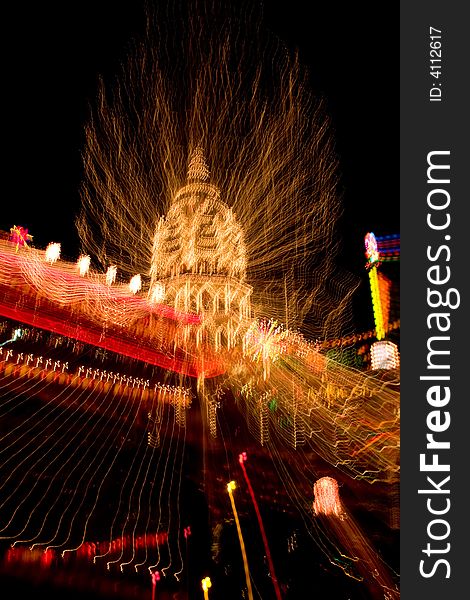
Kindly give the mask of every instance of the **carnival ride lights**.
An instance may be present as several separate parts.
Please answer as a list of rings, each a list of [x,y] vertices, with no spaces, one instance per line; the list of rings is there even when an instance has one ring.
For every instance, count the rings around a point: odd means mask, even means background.
[[[85,498],[93,493],[91,482],[97,481],[96,503],[108,469],[112,468],[123,449],[116,446],[116,441],[128,439],[134,425],[139,408],[144,403],[141,394],[117,394],[113,393],[113,382],[100,381],[101,389],[98,393],[94,386],[80,385],[86,381],[76,377],[71,378],[65,373],[55,373],[61,367],[54,364],[54,372],[50,363],[50,372],[46,373],[42,367],[39,379],[42,389],[51,388],[58,379],[65,377],[65,386],[37,415],[42,417],[27,420],[21,437],[31,431],[38,430],[24,448],[30,456],[23,455],[21,464],[28,464],[35,474],[43,468],[43,474],[50,472],[46,480],[51,482],[39,497],[32,496],[33,503],[38,500],[37,507],[43,505],[43,520],[36,523],[39,529],[32,532],[18,531],[13,544],[29,543],[32,548],[46,546],[47,552],[63,549],[62,555],[75,554],[80,557],[85,549],[90,550],[94,562],[101,557],[96,544],[93,548],[85,539],[89,515],[86,519],[81,543],[73,547],[70,537],[72,525],[79,517],[70,504],[71,523],[65,523],[65,543],[61,539],[47,537],[47,524],[59,499],[57,495],[57,484],[70,489],[70,502],[79,507]],[[111,534],[105,554],[121,562],[120,567],[124,564],[123,553],[146,555],[154,547],[160,555],[159,545],[167,545],[168,533],[151,534],[147,527],[144,534],[137,535],[133,521],[126,530],[123,526],[121,531],[117,523]],[[168,453],[163,451],[162,466],[152,450],[144,450],[136,455],[137,465],[140,457],[147,464],[147,469],[153,464],[152,474],[163,483],[178,466],[178,455],[181,460],[181,446],[175,449],[173,440],[166,444]],[[54,455],[49,463],[43,461],[51,451],[41,432],[44,423],[45,411],[49,413],[49,421],[55,416],[56,423],[65,404],[73,412],[70,418],[60,420],[60,427],[50,437],[57,437]],[[19,472],[17,464],[13,469],[8,465],[12,458],[5,455],[5,446],[0,453],[3,461],[0,467],[4,475],[2,483],[23,481],[29,472]],[[19,501],[15,509],[19,510],[30,494],[41,482],[40,476],[32,481],[26,496]],[[25,369],[14,360],[15,366],[11,374],[13,383],[17,382],[20,369]],[[83,435],[82,455],[79,460],[71,460]],[[154,393],[148,395],[147,404],[161,403],[162,398],[157,400]],[[118,421],[106,432],[102,428],[110,418],[112,423],[119,415]],[[6,494],[2,499],[2,506],[11,502],[14,495]],[[165,448],[165,439],[170,435],[167,428],[162,433],[162,448]],[[140,490],[139,503],[150,502]],[[87,404],[90,411],[90,420],[82,411]],[[68,513],[67,506],[60,518],[58,527]],[[2,412],[12,403],[3,399]],[[1,438],[11,443],[13,437],[10,433]],[[2,518],[2,532],[9,525]],[[172,437],[184,435],[184,427]],[[155,523],[160,527],[160,518],[146,523]],[[121,490],[121,499],[125,502],[129,501]],[[106,550],[106,542],[100,542],[100,548]],[[160,393],[164,395],[168,392],[163,388]],[[170,386],[162,386],[171,393]],[[79,427],[80,438],[74,427]],[[97,480],[93,477],[94,469],[97,474]],[[162,504],[161,492],[158,505]],[[33,505],[31,515],[36,513]],[[57,464],[64,454],[64,460]],[[141,464],[138,470],[145,470]],[[168,460],[173,468],[168,468]],[[30,367],[28,374],[35,369]],[[5,465],[8,470],[5,475]]]
[[[276,324],[264,321],[261,327],[258,320],[250,322],[256,334],[243,337],[244,353],[239,353],[240,369],[228,361],[222,366],[224,372],[228,369],[229,385],[236,391],[238,386],[245,387],[239,379],[252,381],[253,398],[261,392],[261,415],[268,415],[268,419],[261,417],[269,433],[269,411],[279,415],[279,422],[289,422],[290,432],[279,429],[280,434],[292,436],[285,438],[289,446],[296,448],[308,441],[319,453],[331,462],[356,471],[357,476],[379,478],[382,471],[394,475],[394,451],[398,421],[394,409],[394,396],[380,385],[380,395],[364,404],[363,400],[369,393],[371,399],[378,393],[371,378],[366,386],[361,373],[334,365],[331,375],[326,375],[331,370],[318,350],[318,346],[309,342],[298,333],[283,329]],[[56,287],[62,276],[66,282],[73,281],[76,295],[78,282],[87,287],[84,298],[94,290],[103,304],[103,290],[109,289],[102,283],[95,283],[90,273],[85,279],[70,271],[64,262],[43,267],[41,260],[36,261],[34,251],[25,262],[19,254],[12,262],[7,250],[4,255],[11,272],[32,273],[31,281],[40,290],[51,290],[51,281]],[[194,323],[196,329],[204,315],[192,320],[192,316],[177,312],[174,307],[156,306],[142,298],[123,294],[124,307],[131,307],[130,318],[139,303],[146,302],[146,310],[172,311],[172,317],[182,316],[181,325]],[[365,431],[378,430],[377,435],[368,439],[364,446]],[[370,463],[380,459],[368,473],[361,465]],[[119,560],[121,568],[129,563],[119,556],[108,564]],[[249,420],[255,418],[257,407],[249,409]],[[316,433],[313,424],[321,422],[323,427]],[[112,340],[112,331],[110,327],[104,339]],[[16,261],[21,261],[21,269],[15,270]],[[119,297],[118,289],[111,288],[115,297]],[[211,372],[206,365],[205,380]],[[31,259],[31,269],[24,268]],[[270,444],[268,434],[264,442]],[[388,413],[391,419],[383,418]],[[186,343],[191,344],[189,336]],[[45,268],[52,272],[46,273]]]
[[[150,301],[164,297],[165,304],[186,312],[195,312],[202,316],[201,325],[192,332],[198,352],[202,344],[210,344],[216,351],[229,350],[238,345],[247,327],[246,323],[251,317],[250,297],[252,290],[244,281],[246,277],[246,252],[243,233],[234,213],[222,200],[220,189],[209,181],[209,169],[206,163],[203,149],[198,146],[192,152],[189,159],[186,184],[179,189],[174,196],[167,214],[159,219],[155,232],[150,270],[150,281],[148,296]],[[183,344],[188,344],[189,331],[182,331]]]
[[[398,369],[400,365],[400,359],[397,345],[390,341],[386,340],[381,340],[372,344],[371,349],[371,366],[373,370],[383,369],[384,370],[389,370]]]
[[[389,234],[391,235],[376,236],[377,248],[379,252],[381,262],[394,262],[400,260],[400,234]]]
[[[384,338],[389,326],[388,320],[390,299],[390,283],[388,279],[378,271],[381,263],[387,261],[398,261],[400,257],[400,240],[399,235],[392,235],[377,237],[371,231],[365,235],[365,254],[367,259],[366,268],[368,271],[376,331],[376,337],[379,341]]]
[[[45,260],[45,251],[33,249],[16,253],[8,242],[0,242],[0,314],[8,318],[41,328],[155,365],[196,376],[200,368],[197,356],[191,353],[190,348],[175,345],[175,332],[179,326],[199,324],[201,320],[201,315],[182,312],[163,304],[150,302],[141,295],[129,293],[125,286],[107,285],[100,274],[88,272],[85,278],[78,274],[75,266],[64,261],[51,264]],[[207,355],[204,364],[206,378],[221,372],[215,358]],[[103,335],[104,324],[107,334]],[[146,322],[151,318],[151,326]]]
[[[366,234],[365,239],[365,252],[367,260],[366,267],[368,271],[371,292],[377,340],[381,340],[385,337],[384,318],[380,293],[378,275],[377,270],[380,264],[380,256],[378,250],[377,241],[374,234],[371,232]]]

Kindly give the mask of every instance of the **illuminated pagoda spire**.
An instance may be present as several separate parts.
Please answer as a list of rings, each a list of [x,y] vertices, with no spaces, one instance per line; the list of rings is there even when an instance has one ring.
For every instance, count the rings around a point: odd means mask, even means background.
[[[205,160],[204,152],[203,147],[197,146],[194,150],[189,161],[188,170],[188,182],[195,181],[207,181],[209,178],[210,172]]]
[[[249,318],[251,313],[250,299],[252,288],[244,282],[246,278],[247,256],[243,230],[233,211],[221,198],[221,190],[209,180],[210,174],[202,146],[198,145],[192,151],[188,161],[187,182],[174,195],[167,214],[159,219],[155,232],[150,275],[151,279],[149,293],[150,300],[164,303],[184,312],[194,312],[204,315],[204,324],[198,332],[197,344],[207,343],[216,350],[233,347],[241,335],[241,324]]]
[[[214,276],[226,276],[242,281],[246,278],[246,251],[243,232],[233,212],[221,198],[220,188],[208,182],[209,172],[202,148],[197,146],[189,159],[187,183],[176,192],[167,215],[159,220],[154,238],[152,262],[150,272],[152,289],[155,282],[186,274]]]

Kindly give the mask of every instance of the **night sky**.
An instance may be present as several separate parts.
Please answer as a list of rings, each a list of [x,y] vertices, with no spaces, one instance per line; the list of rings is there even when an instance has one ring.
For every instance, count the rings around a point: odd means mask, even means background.
[[[89,105],[95,102],[98,74],[112,79],[125,56],[127,44],[143,25],[143,0],[122,2],[82,0],[44,3],[26,2],[10,4],[4,11],[3,19],[6,35],[2,35],[3,129],[3,182],[5,190],[0,227],[7,230],[15,223],[29,227],[38,248],[52,241],[61,241],[65,255],[75,258],[78,245],[74,222],[79,203],[78,189],[81,181],[81,152],[83,145],[83,127],[87,118]],[[302,62],[310,67],[312,90],[325,97],[332,120],[339,159],[345,216],[342,226],[348,266],[354,271],[362,269],[362,235],[371,230],[378,235],[398,232],[398,30],[398,12],[383,6],[374,19],[375,5],[371,3],[323,3],[292,0],[286,5],[266,1],[265,14],[267,24],[291,49],[299,48]]]
[[[5,35],[2,39],[3,73],[3,146],[6,151],[3,166],[5,194],[0,217],[0,229],[8,231],[14,224],[28,227],[37,247],[44,247],[51,241],[61,241],[63,256],[76,260],[79,244],[74,222],[80,204],[79,188],[82,177],[83,126],[96,99],[97,79],[101,73],[108,81],[115,76],[121,62],[126,60],[128,42],[141,31],[144,20],[144,0],[117,2],[109,0],[72,0],[65,4],[60,2],[11,4],[4,12]],[[326,3],[292,0],[287,5],[274,2],[265,2],[265,19],[269,28],[293,50],[298,48],[302,62],[309,67],[312,90],[325,99],[332,121],[340,168],[340,190],[344,204],[344,217],[339,226],[344,250],[340,258],[343,267],[357,276],[360,284],[353,298],[354,328],[365,331],[374,327],[367,276],[364,269],[363,236],[369,231],[382,235],[399,232],[398,151],[398,11],[383,3],[379,14],[374,3]]]

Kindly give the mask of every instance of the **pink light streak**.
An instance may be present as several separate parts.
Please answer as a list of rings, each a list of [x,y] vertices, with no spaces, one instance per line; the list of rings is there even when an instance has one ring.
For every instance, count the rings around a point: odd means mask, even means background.
[[[155,342],[144,334],[134,332],[134,324],[153,315],[160,319],[156,325],[159,338],[172,348],[175,329],[181,325],[197,325],[202,321],[199,315],[177,311],[167,305],[151,303],[145,297],[134,295],[121,289],[114,289],[96,280],[81,277],[76,271],[76,265],[57,263],[53,265],[41,263],[41,285],[35,285],[33,274],[37,264],[33,256],[26,253],[16,254],[11,246],[0,244],[0,315],[36,327],[78,340],[140,361],[194,377],[198,377],[203,370],[206,379],[224,373],[222,362],[213,357],[193,355],[180,346],[172,350],[155,347]],[[111,307],[113,315],[121,315],[125,326],[120,326],[120,321],[107,322],[104,316],[100,319],[100,311],[107,306]],[[59,292],[65,289],[74,290],[73,300],[62,296]],[[106,332],[102,331],[106,321]]]

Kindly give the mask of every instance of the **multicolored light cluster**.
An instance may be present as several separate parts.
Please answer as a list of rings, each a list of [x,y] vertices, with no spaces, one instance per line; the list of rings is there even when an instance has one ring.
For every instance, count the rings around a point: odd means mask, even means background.
[[[382,308],[382,301],[380,292],[379,279],[377,269],[380,265],[380,256],[378,249],[377,241],[374,233],[370,232],[365,235],[365,252],[367,260],[366,267],[368,271],[372,300],[374,318],[376,329],[376,337],[378,341],[385,337],[384,316]]]
[[[21,226],[14,225],[10,230],[10,240],[14,243],[16,247],[16,251],[18,251],[19,247],[26,246],[28,245],[27,242],[32,240],[33,236],[28,233],[28,229]]]
[[[376,267],[380,260],[380,255],[378,251],[378,247],[377,240],[374,233],[370,232],[365,235],[365,252],[367,260],[367,268]]]
[[[269,377],[270,368],[270,364],[278,360],[282,354],[286,353],[287,347],[286,339],[288,335],[288,331],[280,324],[276,320],[272,321],[268,319],[255,319],[247,331],[244,340],[244,355],[248,357],[253,361],[263,363],[264,380]]]

